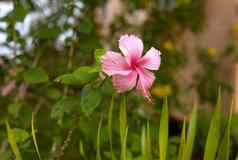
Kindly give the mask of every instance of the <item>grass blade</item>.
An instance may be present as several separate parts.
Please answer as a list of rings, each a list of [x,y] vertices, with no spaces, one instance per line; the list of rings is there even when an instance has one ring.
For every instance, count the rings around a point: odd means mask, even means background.
[[[169,122],[168,117],[168,105],[167,98],[165,98],[164,101],[163,107],[161,115],[160,123],[159,136],[159,146],[160,156],[160,160],[166,160],[167,149],[168,141],[168,120]]]
[[[111,156],[112,160],[116,159],[115,158],[114,151],[113,153],[112,138],[112,118],[113,114],[114,102],[114,98],[112,95],[112,97],[109,110],[108,117],[108,128],[109,140],[110,148]]]
[[[229,115],[228,122],[224,135],[223,139],[222,140],[221,145],[219,149],[217,160],[229,160],[230,148],[230,134],[232,117],[233,109],[233,99],[232,102],[231,107]]]
[[[22,160],[21,154],[16,142],[15,136],[13,130],[11,129],[9,124],[7,120],[5,123],[6,123],[6,126],[8,138],[9,143],[16,158],[16,160]]]
[[[36,134],[36,131],[34,125],[34,112],[32,115],[31,125],[31,129],[32,133],[33,141],[37,154],[37,155],[39,159],[40,160],[41,160],[40,152],[39,151],[37,142],[35,132]]]
[[[210,126],[207,138],[206,146],[205,147],[204,160],[214,160],[216,156],[218,145],[220,137],[220,133],[221,119],[221,114],[220,110],[221,106],[221,94],[219,89],[219,91],[217,101],[217,103],[213,115]]]
[[[151,142],[150,131],[150,127],[149,122],[148,120],[147,125],[146,140],[147,155],[147,160],[152,160],[152,153]]]
[[[100,148],[100,144],[101,132],[102,118],[102,116],[99,122],[97,136],[97,143],[96,147],[97,145],[96,156],[96,160],[101,160]]]
[[[141,140],[141,150],[143,159],[142,157],[142,159],[145,160],[146,160],[147,156],[146,140],[146,131],[145,126],[142,127]]]
[[[80,155],[84,158],[85,158],[84,145],[82,140],[80,140],[79,145],[79,149]]]
[[[184,160],[185,156],[185,151],[186,147],[185,149],[186,141],[186,123],[184,118],[183,124],[181,136],[180,143],[179,151],[178,160]]]
[[[150,129],[149,122],[147,122],[147,125],[146,129],[144,125],[142,128],[141,139],[141,149],[143,160],[152,160],[152,155],[151,144]]]
[[[185,148],[185,160],[191,160],[192,155],[193,151],[194,142],[196,135],[197,118],[197,106],[194,106],[191,119],[189,125],[187,136],[187,140]]]
[[[128,127],[126,127],[124,136],[123,141],[122,147],[121,150],[121,160],[127,160],[127,141]]]

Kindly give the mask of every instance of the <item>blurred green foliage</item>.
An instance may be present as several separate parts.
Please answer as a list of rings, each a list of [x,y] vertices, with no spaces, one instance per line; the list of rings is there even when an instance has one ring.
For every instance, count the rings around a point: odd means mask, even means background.
[[[178,73],[188,64],[188,54],[177,44],[186,29],[198,33],[203,28],[203,0],[128,0],[122,1],[121,13],[117,15],[111,22],[107,20],[113,10],[108,9],[108,0],[50,0],[45,3],[35,0],[16,0],[6,2],[13,4],[13,9],[6,15],[0,18],[0,23],[4,23],[7,27],[1,27],[0,32],[6,34],[6,41],[0,44],[0,47],[6,47],[11,52],[0,57],[0,81],[1,91],[11,88],[8,93],[0,95],[0,157],[4,160],[13,159],[14,155],[11,149],[12,144],[17,145],[20,151],[22,159],[37,159],[38,155],[35,150],[36,142],[32,140],[32,113],[35,118],[35,124],[33,128],[42,159],[64,159],[68,160],[81,159],[94,160],[97,154],[97,159],[110,159],[114,156],[119,158],[121,149],[126,149],[123,153],[131,159],[139,159],[149,156],[159,157],[159,150],[151,149],[153,145],[158,146],[159,118],[162,108],[162,101],[163,97],[169,96],[171,106],[185,115],[187,111],[191,111],[192,104],[186,104],[181,99],[181,95],[188,96],[194,88],[201,104],[215,105],[218,85],[222,87],[224,92],[231,93],[232,87],[219,79],[218,75],[220,62],[224,55],[218,57],[214,56],[214,50],[201,49],[196,56],[205,71],[192,76],[197,81],[187,87],[186,82],[178,83]],[[121,108],[119,103],[122,96],[117,94],[112,86],[111,79],[103,77],[100,68],[100,56],[105,53],[105,48],[110,48],[118,51],[118,37],[124,33],[131,33],[138,34],[143,40],[145,50],[152,46],[161,50],[162,54],[162,63],[160,69],[156,74],[156,81],[152,91],[154,104],[147,103],[144,99],[133,92],[126,93],[127,97],[127,121],[123,126],[123,136],[120,140],[119,113]],[[174,116],[170,116],[169,138],[167,147],[167,159],[176,159],[179,151],[180,135],[183,119]],[[198,128],[199,141],[195,139],[195,147],[192,157],[202,157],[209,125],[210,113],[204,112],[201,108],[198,112],[201,116],[197,122]],[[234,117],[231,123],[232,145],[231,157],[235,154],[238,142],[237,117]],[[147,17],[141,25],[136,24],[138,16],[131,23],[127,15],[134,15],[136,11],[144,11]],[[24,23],[31,19],[28,32],[23,32],[24,28],[18,29],[17,25]],[[109,111],[112,116],[108,116],[111,96],[115,96],[113,109]],[[193,137],[190,137],[185,146],[193,146]],[[8,140],[9,133],[16,135],[14,142]],[[111,131],[109,133],[106,121],[110,120]],[[5,124],[7,119],[10,126],[7,133]],[[192,136],[195,131],[189,126],[189,132]],[[163,127],[168,125],[165,116]],[[140,147],[141,140],[147,144]],[[108,136],[112,139],[110,147]],[[1,56],[6,51],[0,50]],[[9,86],[14,81],[16,86]],[[188,153],[192,154],[189,149],[185,147]],[[167,136],[164,132],[165,139],[161,136],[165,141]],[[180,88],[185,87],[185,91]]]

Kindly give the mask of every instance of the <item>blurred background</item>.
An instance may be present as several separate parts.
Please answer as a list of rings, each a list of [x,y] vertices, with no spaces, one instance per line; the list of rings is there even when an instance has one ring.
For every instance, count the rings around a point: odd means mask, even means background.
[[[211,113],[216,103],[219,86],[222,91],[222,108],[225,116],[230,109],[232,96],[235,101],[234,111],[238,113],[238,50],[237,46],[238,40],[238,0],[232,0],[87,0],[21,0],[7,1],[1,0],[0,5],[0,141],[0,157],[4,160],[11,160],[13,155],[7,142],[5,124],[7,118],[11,125],[18,129],[20,145],[24,159],[31,159],[35,158],[33,143],[27,135],[30,130],[32,112],[36,113],[36,123],[39,140],[39,148],[45,160],[57,158],[67,137],[70,137],[61,159],[72,160],[82,158],[84,153],[92,153],[87,159],[94,159],[95,149],[96,126],[101,113],[107,113],[111,95],[115,93],[109,79],[103,84],[101,90],[102,102],[89,113],[84,115],[80,109],[78,98],[74,99],[74,103],[68,102],[62,108],[61,101],[63,96],[67,95],[75,98],[80,96],[84,84],[68,86],[54,82],[54,79],[60,75],[71,72],[80,66],[86,66],[94,65],[94,50],[102,48],[118,51],[118,39],[124,33],[137,35],[143,40],[145,50],[152,46],[162,51],[162,61],[160,69],[156,73],[156,81],[151,90],[153,98],[153,104],[147,102],[141,97],[133,93],[128,93],[128,115],[131,131],[129,149],[132,157],[137,157],[139,148],[137,140],[141,137],[139,127],[149,119],[155,128],[152,134],[156,134],[156,128],[159,120],[163,97],[168,96],[170,115],[170,137],[169,155],[170,159],[176,159],[175,155],[178,151],[179,139],[183,118],[188,119],[194,104],[198,106],[200,115],[197,132],[199,138],[196,142],[196,148],[194,152],[194,159],[201,159]],[[27,81],[26,71],[39,66],[41,75],[34,75],[37,80],[47,75],[47,82],[34,84]],[[235,114],[232,123],[232,143],[231,148],[233,157],[238,148],[238,118]],[[107,143],[106,127],[103,128],[102,145]],[[106,160],[108,156],[106,151],[102,154]],[[115,130],[113,134],[117,135],[119,131]],[[81,150],[84,143],[84,152]]]

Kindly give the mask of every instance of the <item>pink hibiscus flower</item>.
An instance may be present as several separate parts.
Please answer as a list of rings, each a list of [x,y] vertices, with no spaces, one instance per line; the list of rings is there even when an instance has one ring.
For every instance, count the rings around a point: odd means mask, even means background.
[[[107,74],[108,76],[112,76],[113,85],[119,93],[128,91],[136,86],[136,90],[145,97],[150,100],[150,95],[149,90],[154,82],[155,78],[154,74],[150,70],[158,70],[160,65],[161,59],[160,57],[161,53],[156,49],[152,47],[147,52],[144,56],[142,56],[143,50],[143,43],[141,39],[134,35],[122,35],[119,41],[119,47],[124,56],[118,53],[111,51],[107,51],[105,55],[103,55],[101,60],[103,72]]]

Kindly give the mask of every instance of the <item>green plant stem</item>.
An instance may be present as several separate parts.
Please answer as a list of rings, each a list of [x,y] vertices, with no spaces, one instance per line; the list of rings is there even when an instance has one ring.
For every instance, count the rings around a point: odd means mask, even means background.
[[[74,51],[74,47],[73,43],[72,43],[69,50],[68,55],[68,59],[67,68],[68,72],[70,72],[72,68],[73,64]],[[69,86],[65,85],[64,90],[64,95],[66,96],[68,92],[68,87]]]
[[[120,128],[120,132],[121,148],[121,160],[125,160],[125,157],[127,157],[123,154],[127,154],[126,153],[125,149],[126,151],[125,145],[126,147],[125,143],[127,135],[127,121],[126,106],[126,97],[127,96],[123,95],[122,96],[120,107],[120,113],[119,118]]]
[[[39,160],[41,160],[41,156],[39,151],[37,142],[35,132],[36,134],[36,131],[34,125],[34,113],[33,111],[32,116],[31,126],[32,134],[33,142],[38,156]]]
[[[101,118],[99,122],[97,136],[97,147],[96,160],[101,160],[100,147],[101,132],[102,120],[103,120],[101,115]]]
[[[113,115],[114,101],[114,96],[112,96],[109,110],[108,117],[108,131],[109,139],[110,147],[111,157],[113,160],[115,159],[113,150],[112,141],[112,119]]]
[[[74,129],[72,129],[74,128],[70,129],[66,138],[63,144],[60,149],[59,153],[57,157],[57,160],[60,160],[62,156],[63,157],[64,156],[64,152],[65,150],[68,146],[71,140],[72,134]]]
[[[71,138],[74,128],[71,128],[68,133],[67,137],[64,142],[60,149],[60,152],[58,156],[57,157],[58,160],[60,160],[61,157],[63,157],[65,149],[66,149],[69,144],[69,143],[71,140]],[[74,47],[73,42],[70,47],[68,55],[68,60],[67,69],[69,72],[72,68],[73,60],[74,51]],[[67,96],[68,92],[68,88],[67,84],[64,88],[64,96]]]

